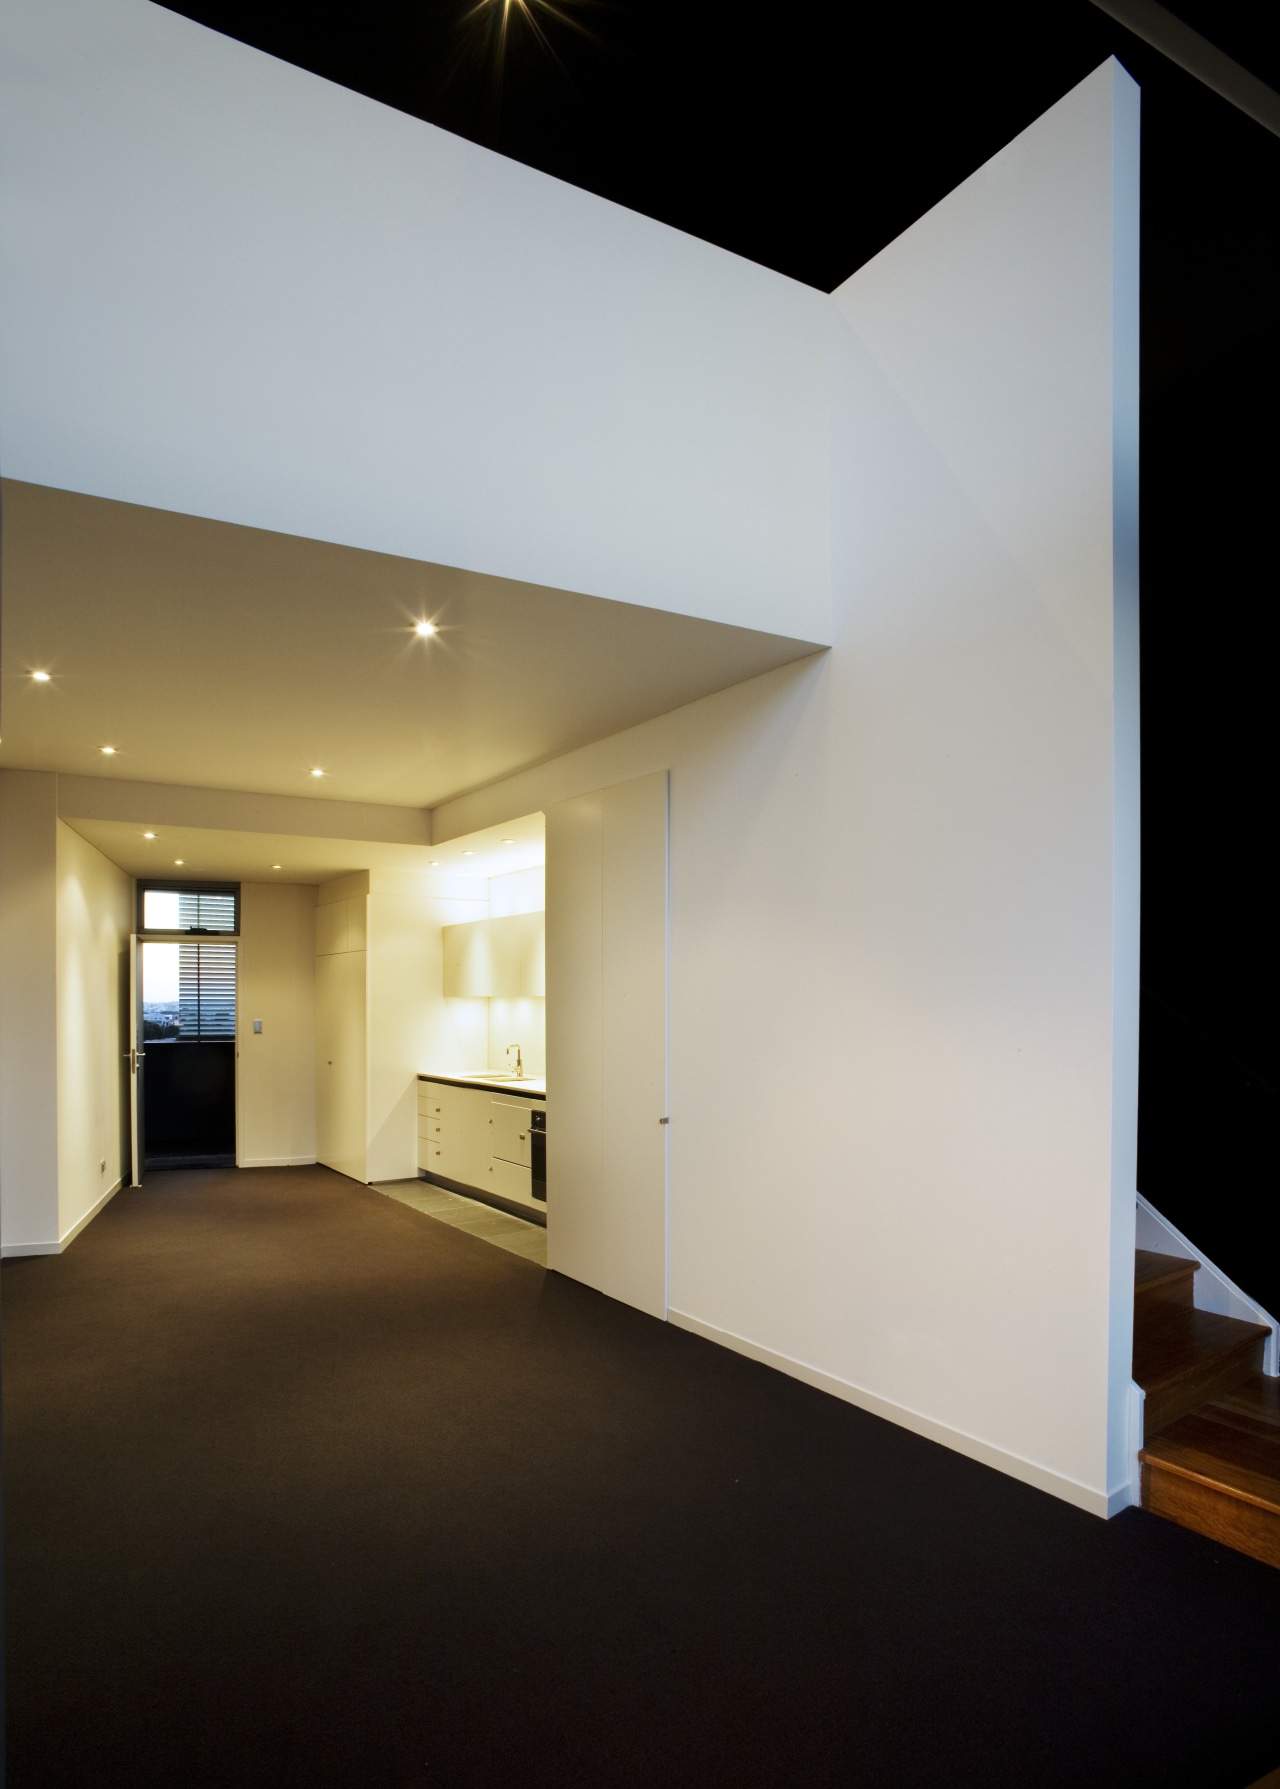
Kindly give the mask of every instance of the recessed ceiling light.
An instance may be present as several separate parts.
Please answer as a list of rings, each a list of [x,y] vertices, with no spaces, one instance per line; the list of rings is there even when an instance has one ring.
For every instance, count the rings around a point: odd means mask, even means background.
[[[309,774],[313,778],[321,778],[327,773],[322,769],[317,767],[311,769]]]
[[[415,633],[420,637],[426,638],[435,635],[437,629],[434,623],[426,620],[420,620],[415,627]]]
[[[148,840],[153,840],[156,838],[156,834],[152,831],[146,831],[142,836]]]
[[[180,859],[176,859],[174,862],[176,866],[181,866],[184,864],[185,860]]]
[[[113,746],[107,745],[100,748],[102,755],[116,755],[117,749]]]
[[[475,852],[471,850],[464,850],[462,854],[465,857],[471,857],[475,855]]]
[[[282,869],[282,864],[273,864],[271,867],[273,871]]]
[[[41,683],[48,683],[51,679],[51,675],[48,671],[42,670],[35,670],[31,672],[31,677],[34,682]]]
[[[512,838],[503,838],[500,842],[505,845],[512,845],[516,843],[516,840]]]
[[[429,867],[439,867],[440,860],[429,860]]]

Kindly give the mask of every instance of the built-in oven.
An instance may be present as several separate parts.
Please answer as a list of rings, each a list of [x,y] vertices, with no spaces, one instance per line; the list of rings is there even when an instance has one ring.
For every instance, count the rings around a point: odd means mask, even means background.
[[[529,1137],[531,1156],[531,1192],[534,1200],[545,1203],[547,1199],[546,1182],[546,1108],[535,1107],[530,1113],[529,1124]]]

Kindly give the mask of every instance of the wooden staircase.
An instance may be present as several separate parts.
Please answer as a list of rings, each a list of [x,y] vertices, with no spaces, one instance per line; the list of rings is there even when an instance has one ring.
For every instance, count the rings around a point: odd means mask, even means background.
[[[1136,1251],[1133,1377],[1145,1392],[1144,1445],[1140,1453],[1142,1507],[1280,1568],[1280,1379],[1265,1377],[1261,1371],[1267,1328],[1193,1308],[1193,1281],[1199,1262],[1140,1250]]]

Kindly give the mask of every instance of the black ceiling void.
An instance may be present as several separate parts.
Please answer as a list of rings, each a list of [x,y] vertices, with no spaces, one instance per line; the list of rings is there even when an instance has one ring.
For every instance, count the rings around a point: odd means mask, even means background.
[[[1274,322],[1280,254],[1280,142],[1086,0],[915,8],[835,4],[739,11],[702,0],[481,0],[385,0],[340,12],[259,0],[197,0],[171,9],[358,91],[824,290],[832,289],[1112,53],[1143,86],[1142,616],[1143,638],[1143,1012],[1139,1187],[1252,1295],[1280,1311],[1280,1263],[1260,1249],[1274,1119],[1275,976],[1266,853],[1270,680],[1262,626],[1277,580],[1267,513],[1274,505],[1279,384]],[[1263,81],[1280,88],[1280,11],[1243,0],[1177,0],[1176,14]]]

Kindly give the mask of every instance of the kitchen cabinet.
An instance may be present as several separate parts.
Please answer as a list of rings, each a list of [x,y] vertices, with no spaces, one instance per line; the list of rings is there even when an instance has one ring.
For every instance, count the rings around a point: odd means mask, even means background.
[[[546,1209],[532,1197],[530,1113],[544,1102],[510,1093],[422,1080],[418,1083],[418,1166],[430,1177],[539,1212]]]
[[[492,1095],[486,1090],[461,1088],[431,1084],[430,1096],[424,1096],[419,1082],[419,1169],[465,1185],[482,1185],[487,1177],[490,1155],[487,1123]]]
[[[324,902],[316,908],[316,956],[363,952],[367,945],[367,895],[362,895]]]
[[[545,993],[545,916],[542,911],[474,921],[443,927],[443,990],[446,997],[490,998],[544,997]]]
[[[529,1127],[530,1102],[515,1103],[499,1098],[493,1100],[489,1116],[490,1152],[493,1158],[526,1168],[530,1166],[531,1153],[528,1135]]]

